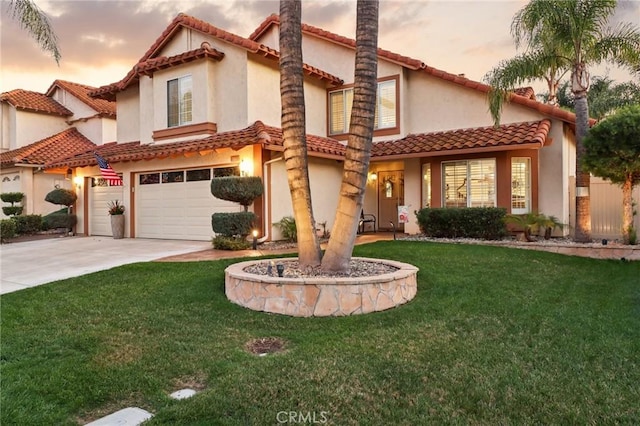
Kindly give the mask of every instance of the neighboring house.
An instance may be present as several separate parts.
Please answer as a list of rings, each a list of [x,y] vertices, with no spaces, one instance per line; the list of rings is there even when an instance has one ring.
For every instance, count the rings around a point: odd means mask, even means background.
[[[76,212],[79,216],[77,232],[92,235],[110,235],[106,203],[117,198],[127,207],[126,234],[131,237],[210,240],[212,212],[240,210],[239,205],[215,199],[209,189],[211,179],[231,174],[261,175],[265,183],[265,194],[254,205],[262,234],[277,239],[279,234],[272,224],[292,212],[282,152],[278,58],[279,18],[272,14],[246,39],[180,13],[123,79],[90,92],[91,97],[118,102],[117,142],[100,146],[96,149],[123,178],[124,186],[109,186],[101,177],[92,151],[48,163],[47,169],[70,169],[82,180]],[[512,213],[539,211],[572,224],[570,186],[575,167],[575,114],[536,101],[533,91],[525,90],[513,95],[504,108],[501,127],[493,127],[486,99],[489,86],[428,66],[421,61],[379,49],[377,113],[371,164],[363,212],[375,214],[381,229],[397,228],[409,233],[419,233],[413,211],[425,207],[500,206]],[[353,89],[355,41],[308,25],[302,25],[306,110],[311,182],[315,219],[330,228],[336,211]],[[408,207],[410,221],[403,225],[398,223],[398,206]]]
[[[60,207],[44,201],[45,195],[56,187],[71,188],[71,171],[67,169],[44,171],[44,164],[85,151],[105,142],[116,140],[116,103],[89,97],[87,93],[96,88],[56,79],[45,94],[18,89],[0,94],[0,113],[1,123],[0,142],[1,192],[21,192],[25,194],[23,214],[46,214]]]

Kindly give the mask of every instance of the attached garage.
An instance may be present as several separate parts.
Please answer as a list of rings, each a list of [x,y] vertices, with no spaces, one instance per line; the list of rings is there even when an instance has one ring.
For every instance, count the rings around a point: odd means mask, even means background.
[[[124,191],[123,186],[113,186],[106,180],[100,177],[91,177],[91,186],[89,192],[89,215],[90,219],[89,228],[89,235],[100,236],[112,236],[110,217],[108,211],[109,202],[116,200],[123,202],[124,198]]]
[[[138,173],[135,179],[135,217],[136,237],[145,238],[195,240],[207,241],[211,240],[213,233],[211,226],[211,215],[216,212],[237,212],[243,210],[239,204],[218,199],[211,194],[210,187],[211,179],[218,177],[239,174],[238,167],[209,167],[194,169],[158,171]]]

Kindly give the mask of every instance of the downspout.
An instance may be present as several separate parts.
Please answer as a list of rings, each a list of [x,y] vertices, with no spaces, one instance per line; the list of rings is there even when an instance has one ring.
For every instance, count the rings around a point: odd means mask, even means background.
[[[262,244],[270,238],[271,229],[270,212],[271,201],[270,200],[269,184],[269,179],[268,179],[270,167],[267,167],[274,163],[283,160],[283,157],[279,157],[263,163],[264,192],[265,205],[264,224],[264,228],[265,234],[262,238],[258,239],[258,243]]]

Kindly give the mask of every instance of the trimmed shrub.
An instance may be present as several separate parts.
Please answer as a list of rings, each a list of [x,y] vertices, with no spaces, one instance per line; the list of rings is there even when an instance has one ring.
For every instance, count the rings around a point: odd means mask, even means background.
[[[3,213],[7,216],[14,216],[19,215],[23,212],[23,207],[21,206],[5,206],[7,207],[2,207],[2,209]]]
[[[65,208],[49,214],[43,217],[43,227],[45,230],[61,228],[70,229],[77,224],[77,216],[72,214],[71,215],[67,213],[67,209]]]
[[[57,188],[47,194],[45,198],[45,201],[58,205],[62,205],[69,206],[73,205],[77,199],[76,193],[72,190],[60,188]]]
[[[16,234],[16,223],[11,219],[4,219],[0,221],[0,241],[3,242],[15,236]]]
[[[0,198],[3,202],[12,203],[17,203],[22,201],[24,197],[24,193],[20,192],[9,192],[7,193],[2,193],[0,194]]]
[[[421,232],[428,236],[439,238],[476,238],[490,240],[500,239],[507,235],[506,227],[504,222],[504,218],[506,214],[506,209],[502,208],[425,208],[415,212]]]
[[[35,234],[43,229],[43,219],[41,215],[26,215],[22,216],[16,216],[11,219],[16,223],[16,233],[21,235],[28,234]]]
[[[238,212],[234,213],[214,213],[212,216],[212,228],[215,233],[227,237],[231,237],[238,236],[243,238],[249,235],[253,226],[256,221],[256,215],[252,212]]]
[[[219,235],[212,239],[213,249],[224,250],[242,250],[249,249],[252,245],[252,243],[243,238],[230,237]]]
[[[248,206],[257,198],[263,194],[263,185],[260,177],[252,176],[248,177],[232,176],[218,177],[211,180],[211,191],[212,195],[219,199],[236,202],[244,206],[246,211]]]
[[[290,216],[287,216],[282,218],[279,222],[274,223],[273,225],[278,228],[283,238],[288,241],[297,242],[297,230],[296,223],[294,218]]]

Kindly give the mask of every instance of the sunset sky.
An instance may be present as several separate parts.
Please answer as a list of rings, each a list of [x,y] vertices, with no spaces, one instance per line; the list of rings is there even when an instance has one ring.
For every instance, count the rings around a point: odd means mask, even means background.
[[[18,88],[44,92],[56,78],[94,86],[106,85],[120,80],[135,64],[177,14],[183,12],[246,38],[270,13],[278,13],[279,1],[254,0],[36,0],[36,4],[47,14],[58,37],[62,56],[60,66],[49,56],[41,51],[34,41],[7,14],[8,1],[0,0],[1,15],[0,32],[0,93]],[[461,1],[453,0],[409,0],[391,1],[381,0],[379,47],[421,60],[431,66],[481,81],[485,73],[500,61],[514,56],[516,52],[510,33],[510,23],[515,13],[526,4],[526,0]],[[303,22],[349,37],[355,35],[355,1],[324,1],[302,0]],[[640,1],[620,2],[613,20],[630,22],[640,26]],[[612,66],[604,66],[593,70],[591,74],[602,75],[606,73],[619,82],[631,80],[631,75]],[[544,86],[539,83],[534,86],[539,93]]]

